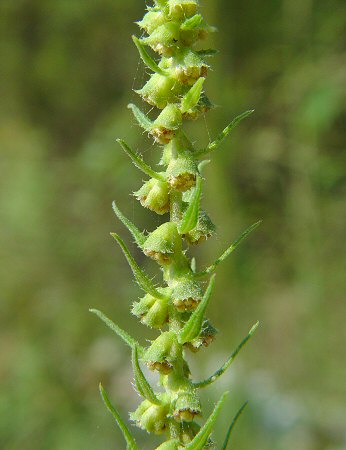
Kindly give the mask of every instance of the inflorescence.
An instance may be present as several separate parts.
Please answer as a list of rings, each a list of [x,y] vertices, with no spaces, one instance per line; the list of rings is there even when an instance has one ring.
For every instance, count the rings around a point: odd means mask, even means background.
[[[253,111],[247,111],[234,119],[215,140],[204,148],[197,149],[183,131],[183,122],[197,119],[213,107],[203,89],[209,68],[206,59],[214,54],[213,50],[203,48],[203,41],[216,29],[208,24],[200,14],[198,0],[155,0],[154,5],[148,8],[144,17],[138,24],[146,37],[133,39],[142,60],[152,73],[145,85],[137,92],[145,102],[159,110],[153,121],[133,103],[129,105],[137,122],[161,148],[160,172],[153,169],[120,138],[118,142],[137,168],[150,177],[134,194],[142,206],[160,215],[167,215],[167,221],[148,234],[142,232],[122,214],[114,202],[113,211],[130,232],[136,243],[146,256],[157,262],[163,274],[162,286],[156,286],[135,260],[119,235],[112,233],[127,259],[136,280],[145,295],[132,305],[132,312],[144,325],[158,330],[159,336],[145,348],[98,310],[92,310],[132,348],[132,362],[136,388],[144,400],[129,417],[142,430],[164,436],[165,441],[156,449],[176,450],[181,449],[198,450],[216,448],[211,438],[211,433],[227,394],[223,395],[202,427],[194,421],[202,414],[198,390],[212,383],[226,371],[243,345],[250,339],[258,324],[253,327],[222,367],[207,379],[199,382],[192,381],[185,353],[189,351],[196,352],[212,343],[218,331],[205,316],[214,286],[216,268],[259,223],[252,225],[211,265],[202,271],[197,271],[195,259],[189,257],[189,247],[202,243],[215,233],[215,226],[208,215],[200,206],[203,183],[202,170],[207,161],[205,157],[216,149],[238,123]],[[128,449],[135,450],[140,448],[100,384],[101,394],[106,405],[115,418],[123,433]],[[155,392],[145,377],[140,362],[159,374],[160,392]],[[226,449],[234,423],[244,409],[244,405],[230,425],[222,449]],[[155,53],[160,57],[159,63],[154,57]],[[209,276],[208,285],[202,280]]]

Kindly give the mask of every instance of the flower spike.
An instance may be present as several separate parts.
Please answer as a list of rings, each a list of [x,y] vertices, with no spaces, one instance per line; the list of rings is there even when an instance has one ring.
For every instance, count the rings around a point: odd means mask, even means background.
[[[145,293],[138,299],[131,299],[131,312],[144,325],[151,328],[153,334],[144,347],[99,311],[91,310],[132,349],[132,362],[136,391],[144,398],[129,417],[137,427],[147,432],[162,436],[164,441],[157,445],[156,450],[203,450],[216,447],[211,435],[228,393],[224,393],[202,427],[196,421],[203,411],[198,389],[209,385],[224,373],[257,328],[257,323],[219,370],[206,380],[194,383],[186,355],[187,350],[196,353],[212,344],[218,331],[209,320],[207,313],[215,283],[215,271],[218,265],[235,250],[240,243],[260,222],[249,227],[214,263],[201,272],[197,271],[196,259],[190,254],[193,248],[211,237],[217,229],[207,212],[201,206],[204,184],[204,168],[210,161],[203,156],[215,151],[240,121],[253,112],[247,111],[237,117],[205,148],[197,147],[193,139],[184,130],[186,121],[198,119],[214,107],[204,89],[210,66],[205,60],[216,53],[202,44],[215,29],[204,20],[199,0],[152,0],[142,20],[137,22],[141,30],[141,37],[132,37],[148,76],[143,85],[134,91],[151,107],[149,112],[131,103],[128,106],[139,125],[158,148],[159,170],[144,161],[143,155],[133,150],[122,138],[117,141],[136,167],[148,177],[133,194],[143,207],[160,216],[155,228],[148,233],[142,231],[119,210],[117,204],[113,203],[114,212],[129,231],[140,250],[160,267],[163,282],[157,285],[137,263],[124,241],[115,233],[110,233],[121,248],[139,286]],[[127,450],[139,450],[128,429],[100,386],[102,398],[122,430],[127,443]],[[158,390],[146,377],[143,364],[159,375]],[[245,406],[238,411],[229,428],[221,450],[226,450],[234,425]],[[199,279],[205,276],[209,278],[207,286]]]

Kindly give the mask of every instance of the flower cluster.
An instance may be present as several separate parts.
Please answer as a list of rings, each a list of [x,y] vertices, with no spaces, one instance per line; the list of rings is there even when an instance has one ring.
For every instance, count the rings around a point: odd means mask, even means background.
[[[146,37],[132,38],[144,63],[153,74],[138,92],[142,99],[157,110],[156,118],[152,119],[134,104],[128,105],[138,123],[161,148],[160,171],[156,171],[145,163],[141,155],[135,152],[122,140],[117,140],[135,165],[147,175],[148,179],[134,194],[142,206],[160,215],[167,215],[166,221],[148,234],[143,233],[123,215],[114,202],[113,209],[120,220],[129,230],[138,246],[146,256],[157,262],[163,272],[163,284],[158,288],[135,261],[123,240],[116,234],[111,234],[120,246],[144,295],[132,305],[132,312],[144,325],[159,330],[158,336],[148,347],[143,347],[98,310],[92,310],[131,347],[134,374],[137,391],[145,399],[129,417],[139,428],[158,435],[163,435],[165,440],[157,449],[194,449],[216,448],[210,435],[225,399],[224,394],[202,427],[196,423],[202,412],[198,390],[210,384],[226,371],[240,349],[254,333],[257,323],[222,367],[205,381],[193,382],[185,355],[187,351],[197,352],[213,343],[217,330],[205,316],[213,289],[215,269],[258,224],[251,226],[210,266],[201,272],[197,272],[195,260],[189,257],[189,247],[203,242],[215,233],[215,227],[207,213],[200,207],[203,182],[202,170],[207,161],[203,157],[217,148],[239,121],[253,111],[248,111],[234,119],[213,142],[203,149],[197,149],[182,130],[184,121],[195,120],[213,106],[204,91],[204,83],[210,66],[205,60],[215,52],[203,49],[203,42],[215,29],[208,25],[200,13],[197,0],[156,0],[138,24]],[[129,449],[138,449],[136,442],[101,386],[102,397],[123,431]],[[159,374],[160,393],[155,392],[145,377],[140,362]],[[230,428],[223,449],[227,446]],[[209,276],[209,282],[203,280]]]

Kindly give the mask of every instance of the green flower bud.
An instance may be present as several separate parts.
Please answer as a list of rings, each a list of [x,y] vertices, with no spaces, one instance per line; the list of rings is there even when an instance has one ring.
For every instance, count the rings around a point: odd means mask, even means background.
[[[142,206],[147,208],[161,215],[167,213],[170,208],[170,202],[169,187],[168,183],[152,178],[143,185],[138,191],[134,193],[135,197],[139,200]]]
[[[195,416],[201,414],[201,405],[197,395],[195,391],[190,392],[185,392],[179,393],[174,407],[173,416],[177,421],[182,422],[191,422],[194,420]]]
[[[147,294],[137,302],[133,304],[132,313],[140,319],[142,323],[150,327],[160,329],[167,323],[168,319],[168,302],[169,298],[168,295],[169,289],[165,288],[159,288],[158,290],[160,293],[167,294],[167,299],[158,299],[149,294]]]
[[[210,33],[216,31],[215,27],[209,26],[199,14],[198,14],[187,20],[182,24],[180,32],[180,39],[183,45],[189,47],[194,45],[197,41],[205,39],[209,36]]]
[[[156,405],[152,403],[148,400],[144,400],[139,406],[135,412],[130,414],[130,418],[135,422],[138,427],[150,433],[160,434],[164,433],[167,428],[168,424],[168,420],[167,416],[169,412],[169,403],[163,401],[160,405]],[[164,398],[163,394],[160,398]]]
[[[191,342],[184,343],[184,347],[189,349],[190,350],[195,353],[203,346],[204,347],[208,347],[214,340],[217,333],[217,331],[209,321],[207,318],[203,323],[202,328],[200,335],[196,339]]]
[[[168,331],[161,334],[151,345],[145,352],[142,360],[144,361],[151,370],[156,370],[163,374],[168,374],[172,371],[174,362],[176,361],[178,357],[181,357],[182,348],[178,343],[176,335],[172,331]]]
[[[142,89],[136,91],[145,101],[151,105],[155,106],[160,109],[165,108],[168,104],[173,103],[177,101],[180,90],[179,84],[173,78],[155,73],[151,77],[143,87]]]
[[[183,192],[190,189],[194,186],[196,181],[196,177],[198,173],[198,169],[196,163],[191,156],[187,155],[182,155],[177,158],[171,160],[169,164],[166,172],[170,186],[174,189]]]
[[[173,288],[172,297],[173,304],[179,312],[192,311],[194,310],[203,298],[203,291],[199,283],[193,280],[187,279],[179,279],[175,287]]]
[[[157,446],[156,450],[178,450],[179,448],[179,441],[178,441],[174,439],[172,440],[166,441],[166,442],[162,444],[158,447]]]
[[[157,28],[167,22],[167,18],[163,12],[161,11],[155,11],[151,10],[146,13],[141,21],[137,22],[140,28],[144,29],[148,34],[151,34]]]
[[[180,25],[174,21],[170,21],[158,27],[146,38],[143,39],[143,42],[148,45],[156,52],[165,56],[171,56],[178,41],[180,37]]]
[[[169,11],[169,15],[175,19],[185,19],[192,16],[197,13],[198,4],[196,0],[170,0],[168,1]]]
[[[198,244],[204,241],[214,234],[216,230],[215,226],[205,211],[201,210],[199,214],[198,221],[196,227],[185,235],[185,239],[191,244]]]
[[[163,144],[167,144],[174,138],[175,134],[175,130],[181,127],[182,121],[182,115],[180,110],[176,104],[171,104],[166,106],[154,122],[151,129],[150,134],[152,134],[156,142]]]
[[[206,77],[208,72],[208,65],[204,62],[200,56],[188,48],[181,54],[177,55],[172,62],[174,66],[174,76],[180,83],[185,84],[191,86],[201,77]]]
[[[181,248],[181,238],[178,232],[176,223],[170,222],[166,222],[160,226],[150,234],[144,243],[143,248],[144,253],[148,256],[155,260],[162,265],[169,264],[174,253]]]

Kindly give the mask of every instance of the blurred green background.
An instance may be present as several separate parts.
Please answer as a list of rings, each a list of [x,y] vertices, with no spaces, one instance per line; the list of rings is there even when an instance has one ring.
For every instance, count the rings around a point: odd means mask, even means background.
[[[108,234],[117,230],[130,243],[130,239],[111,211],[111,201],[116,198],[122,210],[142,228],[154,229],[160,219],[141,208],[130,194],[140,186],[142,178],[115,142],[116,137],[124,138],[152,162],[158,161],[158,150],[138,129],[125,105],[132,100],[141,103],[132,90],[141,86],[147,76],[130,38],[137,31],[134,21],[143,16],[144,0],[2,0],[0,4],[1,37],[0,208],[1,225],[0,244],[1,323],[0,358],[0,449],[5,450],[84,450],[125,448],[122,438],[99,399],[97,385],[101,379],[125,417],[140,401],[131,386],[132,377],[128,350],[99,320],[88,312],[89,307],[98,307],[143,342],[154,335],[130,316],[129,305],[140,295],[122,255]],[[346,4],[344,0],[204,0],[203,13],[219,30],[213,40],[220,53],[212,60],[213,68],[206,85],[210,97],[219,107],[189,128],[194,139],[203,145],[236,115],[253,107],[256,113],[240,125],[208,166],[204,205],[218,227],[218,235],[195,251],[200,265],[210,262],[247,226],[263,217],[263,224],[218,271],[216,296],[210,308],[211,319],[221,332],[211,348],[190,357],[196,380],[215,371],[258,318],[262,326],[224,378],[203,393],[206,414],[224,389],[232,391],[215,435],[219,443],[232,416],[246,398],[251,403],[235,431],[232,448],[239,450],[346,450],[345,259],[345,166]],[[158,440],[135,430],[142,449],[152,449]],[[136,258],[154,275],[156,268],[131,246]]]

